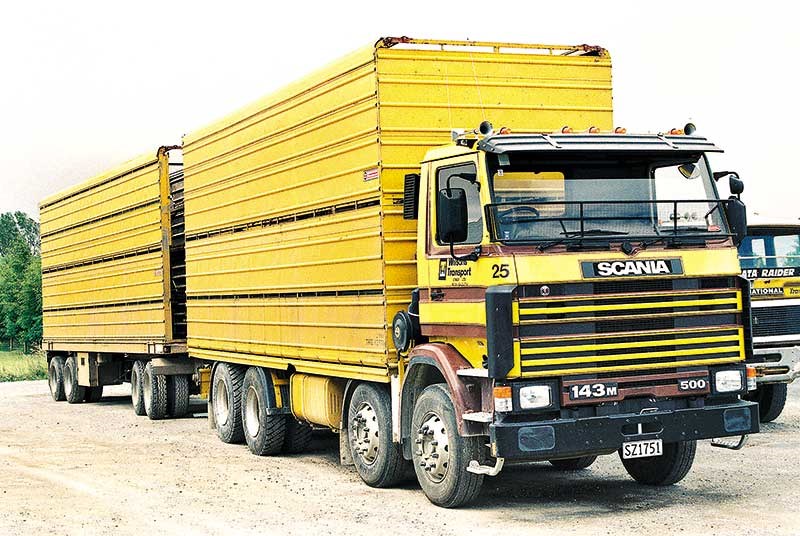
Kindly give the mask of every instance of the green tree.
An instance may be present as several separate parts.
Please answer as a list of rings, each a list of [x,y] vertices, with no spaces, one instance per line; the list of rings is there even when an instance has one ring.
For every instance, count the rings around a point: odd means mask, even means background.
[[[42,329],[41,260],[39,256],[39,227],[37,223],[22,212],[0,214],[0,336],[8,342],[10,347],[19,346],[26,352],[41,341]]]
[[[28,246],[33,254],[38,254],[40,250],[40,241],[39,224],[34,220],[21,211],[0,214],[0,256],[4,256],[18,238],[21,238]]]

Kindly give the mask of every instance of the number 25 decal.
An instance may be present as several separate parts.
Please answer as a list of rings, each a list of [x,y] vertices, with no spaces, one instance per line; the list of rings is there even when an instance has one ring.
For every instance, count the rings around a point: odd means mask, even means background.
[[[493,264],[492,267],[493,273],[492,278],[505,278],[509,277],[510,272],[509,271],[509,264]]]

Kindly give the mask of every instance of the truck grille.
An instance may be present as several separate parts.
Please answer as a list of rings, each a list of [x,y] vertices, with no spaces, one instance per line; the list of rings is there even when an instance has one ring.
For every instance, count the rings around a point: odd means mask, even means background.
[[[741,317],[742,309],[742,294],[735,278],[694,279],[588,283],[557,285],[548,288],[550,295],[542,298],[539,286],[519,287],[517,352],[521,367],[521,375],[526,377],[571,374],[592,374],[629,370],[648,370],[740,361],[745,358]]]
[[[752,307],[752,318],[753,336],[758,337],[792,335],[800,334],[800,305],[780,306],[776,304],[768,307]]]

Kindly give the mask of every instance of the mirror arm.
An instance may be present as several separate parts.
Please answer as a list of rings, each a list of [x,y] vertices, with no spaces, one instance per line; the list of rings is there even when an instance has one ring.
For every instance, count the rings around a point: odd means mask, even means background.
[[[450,241],[450,254],[453,259],[461,261],[477,261],[479,257],[482,252],[482,247],[480,244],[475,247],[472,252],[465,256],[457,256],[454,251],[454,243]]]

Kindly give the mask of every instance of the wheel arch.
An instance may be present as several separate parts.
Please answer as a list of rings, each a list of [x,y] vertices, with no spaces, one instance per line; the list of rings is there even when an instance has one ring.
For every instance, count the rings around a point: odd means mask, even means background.
[[[401,391],[400,420],[403,454],[406,459],[411,459],[411,422],[415,403],[420,393],[431,384],[446,383],[455,409],[458,433],[463,436],[484,435],[485,429],[463,419],[463,413],[481,411],[481,384],[472,378],[463,378],[457,375],[458,370],[474,368],[453,346],[441,343],[427,343],[415,347],[411,350]]]

